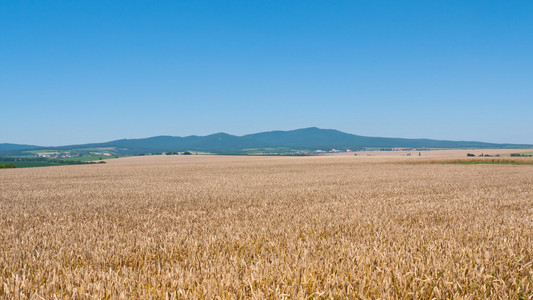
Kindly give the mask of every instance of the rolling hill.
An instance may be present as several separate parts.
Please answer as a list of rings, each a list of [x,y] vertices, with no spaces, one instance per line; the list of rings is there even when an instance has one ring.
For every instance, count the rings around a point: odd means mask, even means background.
[[[361,136],[330,129],[321,129],[313,127],[288,131],[272,131],[240,136],[236,136],[224,133],[218,133],[205,136],[190,136],[184,137],[160,136],[138,139],[124,139],[101,143],[96,143],[55,147],[42,147],[30,145],[0,144],[0,154],[42,149],[51,150],[66,150],[102,148],[113,149],[114,154],[130,155],[141,153],[150,153],[174,151],[176,152],[187,151],[207,152],[222,154],[234,154],[268,152],[289,152],[295,150],[311,150],[344,149],[359,150],[367,148],[442,148],[446,149],[461,148],[532,148],[533,145],[519,144],[500,144],[471,141],[454,141],[423,139],[386,138]]]
[[[0,143],[0,151],[2,152],[9,151],[28,150],[35,150],[44,147],[32,145],[18,144],[4,143]]]

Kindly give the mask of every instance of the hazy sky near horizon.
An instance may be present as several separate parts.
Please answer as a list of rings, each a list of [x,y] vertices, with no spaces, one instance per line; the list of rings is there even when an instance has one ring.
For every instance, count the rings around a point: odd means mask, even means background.
[[[159,135],[203,135],[220,132],[240,135],[262,131],[295,129],[314,126],[370,136],[533,143],[533,1],[23,1],[0,1],[0,142],[35,144],[44,146],[106,141],[123,138],[138,138]]]

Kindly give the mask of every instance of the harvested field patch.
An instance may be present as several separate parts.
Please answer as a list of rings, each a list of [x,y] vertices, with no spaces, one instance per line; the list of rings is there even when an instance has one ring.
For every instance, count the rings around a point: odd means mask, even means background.
[[[455,158],[441,159],[407,159],[401,160],[391,161],[392,163],[409,164],[461,164],[468,165],[491,164],[514,165],[533,165],[533,158],[512,158],[506,157],[504,158],[463,158],[459,159]]]

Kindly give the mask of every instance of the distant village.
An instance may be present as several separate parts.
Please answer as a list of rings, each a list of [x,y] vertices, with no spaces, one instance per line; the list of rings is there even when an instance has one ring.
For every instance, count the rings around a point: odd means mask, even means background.
[[[100,150],[100,151],[85,150],[75,149],[77,150],[61,151],[43,151],[34,153],[34,157],[39,158],[62,159],[89,157],[116,157],[115,153]],[[360,151],[362,150],[346,149],[342,149],[330,148],[332,149],[320,150],[299,150],[277,151],[272,152],[270,151],[262,151],[258,149],[255,151],[246,153],[244,154],[267,155],[314,155],[338,153],[347,153]],[[368,148],[363,150],[382,151],[426,151],[430,149],[426,148]],[[168,152],[142,153],[136,154],[137,156],[142,155],[177,155],[182,154],[189,155],[194,153],[197,154],[200,152],[192,152],[186,151],[184,152]],[[202,152],[202,154],[208,154],[203,152]]]
[[[50,158],[78,158],[83,157],[98,156],[102,156],[109,157],[114,155],[108,152],[101,152],[85,151],[81,152],[77,151],[76,152],[72,151],[48,151],[46,152],[40,152],[35,154],[35,157]]]

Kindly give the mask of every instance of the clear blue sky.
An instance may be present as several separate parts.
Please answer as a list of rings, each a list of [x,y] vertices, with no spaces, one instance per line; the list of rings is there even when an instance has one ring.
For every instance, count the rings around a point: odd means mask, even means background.
[[[105,141],[122,138],[137,138],[158,135],[203,135],[222,131],[236,135],[273,130],[286,130],[314,126],[371,136],[533,143],[533,1],[187,1],[0,1],[0,142],[56,145]]]

